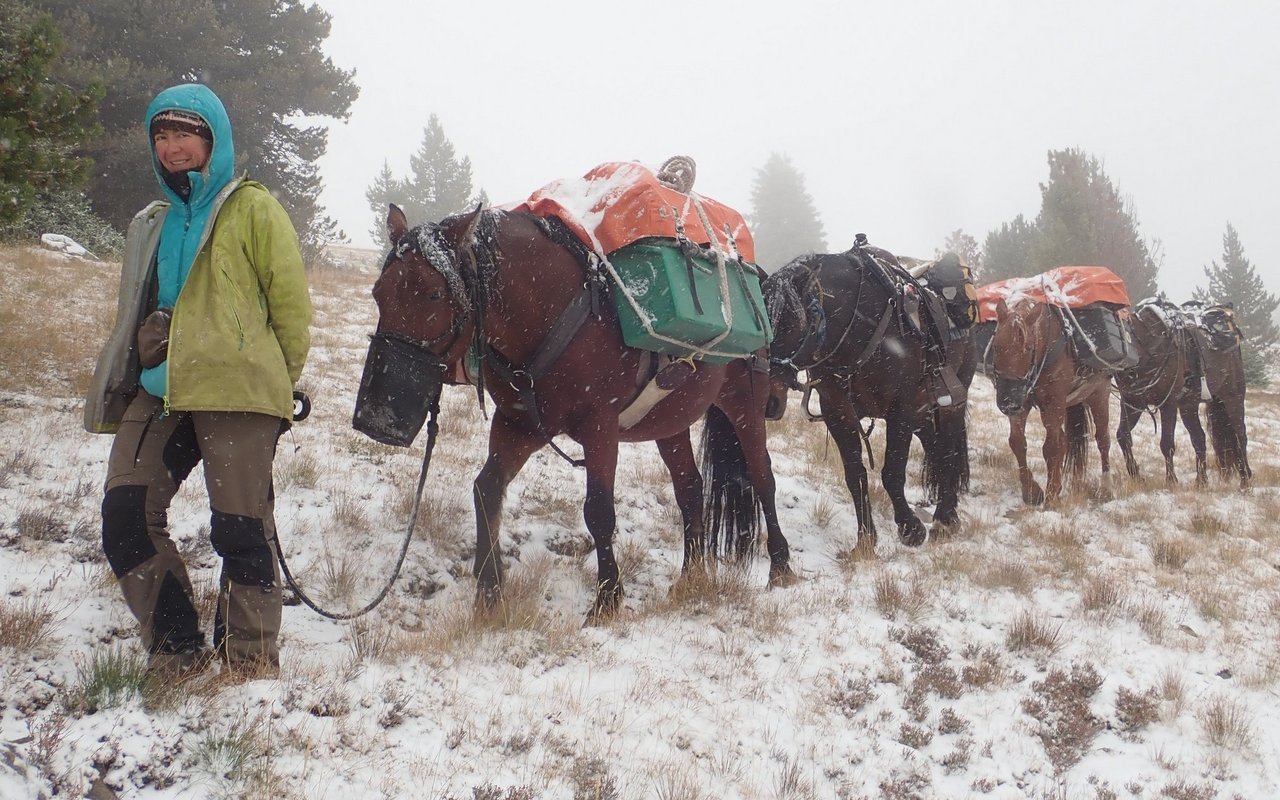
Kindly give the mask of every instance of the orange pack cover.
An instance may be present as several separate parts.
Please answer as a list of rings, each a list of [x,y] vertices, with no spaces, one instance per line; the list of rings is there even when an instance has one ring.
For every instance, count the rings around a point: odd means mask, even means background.
[[[715,246],[724,251],[736,250],[745,261],[754,262],[754,242],[742,214],[716,201],[697,194],[684,194],[661,184],[652,170],[636,162],[608,162],[593,169],[580,179],[560,179],[543,187],[512,209],[544,217],[556,217],[565,223],[589,246],[607,255],[622,247],[647,237],[676,237],[678,220],[682,220],[684,236],[698,244]],[[714,230],[707,232],[698,213],[699,204]]]
[[[1101,302],[1121,307],[1130,305],[1126,287],[1122,279],[1108,268],[1100,266],[1064,266],[1051,269],[1037,276],[1006,279],[985,285],[978,289],[979,321],[986,322],[996,320],[996,307],[1001,298],[1009,302],[1020,297],[1028,297],[1037,302],[1048,303],[1062,307],[1080,308]]]

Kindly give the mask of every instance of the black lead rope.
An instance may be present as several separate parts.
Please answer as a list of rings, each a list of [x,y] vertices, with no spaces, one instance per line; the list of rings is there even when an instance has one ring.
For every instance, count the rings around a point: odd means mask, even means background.
[[[400,574],[414,530],[420,506],[420,502],[438,430],[436,418],[438,411],[438,402],[432,404],[427,425],[428,438],[421,470],[407,528],[393,572],[377,596],[361,609],[353,612],[332,612],[322,608],[313,601],[297,583],[287,564],[277,532],[277,558],[287,583],[301,602],[323,617],[341,621],[350,620],[363,616],[379,605],[386,597]]]

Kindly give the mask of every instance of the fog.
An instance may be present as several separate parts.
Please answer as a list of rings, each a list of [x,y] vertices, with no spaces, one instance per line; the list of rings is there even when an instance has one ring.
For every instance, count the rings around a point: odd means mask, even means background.
[[[1271,151],[1280,86],[1280,62],[1273,40],[1280,27],[1280,5],[1273,2],[1190,3],[1134,2],[907,2],[876,4],[798,0],[787,3],[694,2],[602,3],[597,2],[408,4],[386,0],[320,0],[334,21],[326,48],[337,65],[354,70],[361,90],[348,122],[333,125],[323,166],[324,203],[355,243],[367,245],[373,218],[363,194],[385,160],[403,177],[431,112],[437,114],[458,155],[471,158],[474,184],[496,203],[518,200],[553,179],[580,175],[601,161],[637,160],[653,166],[678,153],[697,160],[697,190],[749,213],[753,176],[773,151],[788,155],[804,176],[833,249],[846,249],[857,231],[899,254],[930,256],[956,228],[978,239],[1018,214],[1036,217],[1050,149],[1077,147],[1100,159],[1113,183],[1130,199],[1142,233],[1162,260],[1160,287],[1179,300],[1204,283],[1202,268],[1220,256],[1227,222],[1234,224],[1249,258],[1274,292],[1280,251],[1274,230],[1280,215],[1280,160]]]

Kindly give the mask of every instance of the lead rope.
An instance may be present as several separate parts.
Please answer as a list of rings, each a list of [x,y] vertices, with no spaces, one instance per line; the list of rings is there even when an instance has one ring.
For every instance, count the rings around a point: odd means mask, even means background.
[[[350,620],[363,616],[379,605],[385,598],[400,574],[414,530],[420,506],[420,502],[438,430],[436,418],[439,408],[438,401],[432,403],[429,419],[427,425],[428,437],[422,466],[407,528],[393,572],[377,596],[361,609],[353,612],[333,612],[322,608],[313,601],[297,583],[288,566],[277,534],[276,541],[277,558],[287,583],[301,602],[323,617],[340,621]]]

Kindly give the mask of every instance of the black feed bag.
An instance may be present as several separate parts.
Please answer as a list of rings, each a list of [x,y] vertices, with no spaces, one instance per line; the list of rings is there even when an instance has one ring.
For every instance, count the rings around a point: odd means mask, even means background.
[[[436,407],[441,393],[446,366],[444,361],[425,347],[405,339],[385,334],[374,334],[371,339],[356,401],[352,424],[354,429],[381,443],[402,447],[410,446],[423,425],[430,410]]]

